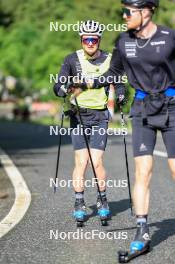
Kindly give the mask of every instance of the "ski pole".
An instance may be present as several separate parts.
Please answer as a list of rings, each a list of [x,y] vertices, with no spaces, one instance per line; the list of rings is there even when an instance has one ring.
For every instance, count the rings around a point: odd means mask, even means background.
[[[61,149],[62,137],[60,132],[59,134],[59,141],[57,155],[56,169],[55,176],[55,180],[54,193],[56,193],[56,182],[58,178],[58,173],[59,165],[60,157]],[[61,120],[61,124],[60,129],[62,129],[64,121],[64,104],[62,107]],[[65,100],[64,98],[64,102],[65,104]]]
[[[126,166],[127,178],[128,184],[129,198],[130,202],[131,214],[133,217],[133,207],[132,200],[131,191],[130,178],[129,169],[128,158],[127,147],[125,135],[124,133],[123,136],[124,147],[125,159]],[[121,105],[119,105],[120,112],[121,116],[122,127],[126,126],[125,125],[125,122],[124,117],[123,110]]]
[[[103,202],[100,189],[96,173],[92,158],[89,145],[87,137],[85,132],[84,125],[80,111],[80,108],[78,104],[77,98],[75,96],[74,100],[75,98],[75,102],[77,109],[78,114],[80,119],[80,123],[82,127],[83,133],[84,138],[85,142],[88,152],[90,160],[90,161],[92,168],[96,184],[100,199],[100,200],[103,205]]]

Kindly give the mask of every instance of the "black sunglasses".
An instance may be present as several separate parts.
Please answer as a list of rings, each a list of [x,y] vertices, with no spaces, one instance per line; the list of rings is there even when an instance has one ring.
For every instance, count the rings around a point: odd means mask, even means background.
[[[141,9],[134,9],[136,10],[131,9],[124,7],[126,8],[122,8],[122,15],[124,15],[124,13],[127,17],[131,17],[133,13],[143,10]]]

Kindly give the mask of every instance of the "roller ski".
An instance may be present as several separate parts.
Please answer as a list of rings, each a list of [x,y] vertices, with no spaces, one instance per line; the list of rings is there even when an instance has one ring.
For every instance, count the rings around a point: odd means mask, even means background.
[[[85,220],[86,222],[87,215],[86,208],[85,204],[84,199],[76,199],[75,202],[74,210],[73,215],[74,219],[75,218],[77,225],[77,227],[83,227]]]
[[[149,228],[147,224],[146,223],[142,224],[144,223],[137,225],[137,232],[134,240],[130,245],[130,251],[119,251],[118,253],[118,257],[119,263],[127,263],[133,259],[141,255],[148,253],[150,250],[150,243],[151,241],[149,235]]]
[[[106,196],[101,196],[101,199],[99,196],[97,199],[97,204],[98,214],[100,218],[102,226],[106,226],[108,225],[108,221],[111,217],[111,212],[110,212]]]

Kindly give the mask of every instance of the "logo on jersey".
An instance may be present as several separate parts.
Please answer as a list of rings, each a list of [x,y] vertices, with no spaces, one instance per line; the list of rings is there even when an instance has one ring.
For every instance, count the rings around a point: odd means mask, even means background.
[[[143,236],[144,240],[148,241],[149,240],[150,240],[149,234],[147,233],[146,232]]]
[[[136,52],[136,42],[125,42],[125,49],[127,58],[130,58],[137,57]]]
[[[166,43],[166,41],[156,41],[158,42],[153,42],[149,43],[152,45],[150,46],[161,45],[165,45]]]
[[[166,31],[161,31],[161,33],[168,35],[169,35],[170,32]]]

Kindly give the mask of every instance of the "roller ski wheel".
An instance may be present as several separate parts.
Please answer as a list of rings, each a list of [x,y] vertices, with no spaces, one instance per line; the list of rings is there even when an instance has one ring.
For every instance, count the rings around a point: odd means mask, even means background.
[[[150,244],[149,229],[147,224],[139,224],[137,227],[137,232],[134,240],[130,245],[130,251],[119,251],[118,254],[118,259],[119,263],[127,263],[133,259],[141,255],[148,253],[150,250]]]
[[[118,259],[119,263],[127,263],[133,259],[140,256],[141,255],[143,255],[149,252],[150,250],[150,246],[148,246],[142,249],[143,250],[138,250],[134,252],[123,251],[119,251],[118,254]]]
[[[108,226],[108,221],[106,220],[101,220],[101,225],[104,226]]]
[[[77,228],[80,228],[84,226],[84,221],[77,221]]]
[[[107,199],[107,198],[102,196],[102,202],[99,196],[97,199],[97,204],[98,214],[100,218],[101,222],[102,227],[103,226],[107,226],[108,224],[108,220],[109,220],[111,215],[108,204]]]
[[[75,218],[77,225],[77,227],[83,227],[87,217],[86,207],[84,201],[84,199],[76,199],[74,208],[73,217]]]

